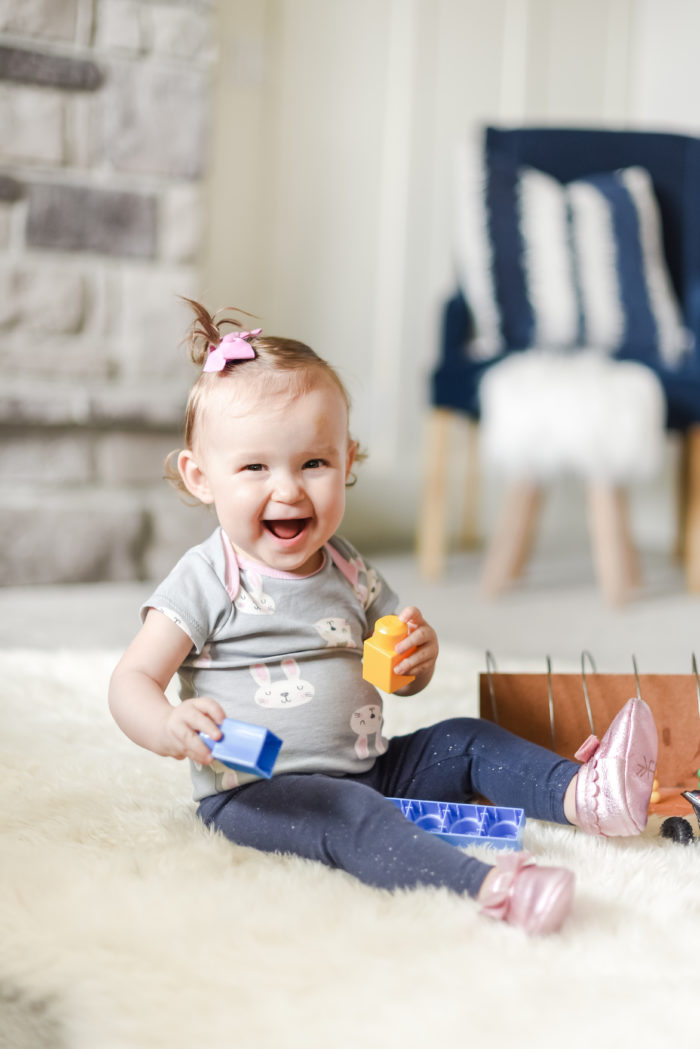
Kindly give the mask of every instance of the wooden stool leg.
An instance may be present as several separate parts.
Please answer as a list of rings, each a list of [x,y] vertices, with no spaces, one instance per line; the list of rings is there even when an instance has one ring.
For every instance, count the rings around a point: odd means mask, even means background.
[[[626,493],[622,488],[602,483],[590,483],[588,489],[589,523],[596,575],[602,592],[607,600],[614,605],[622,604],[629,598],[631,591],[639,582],[639,569],[636,552],[629,532]]]
[[[420,571],[424,578],[431,579],[439,577],[444,571],[447,540],[447,491],[449,464],[449,443],[453,412],[444,409],[436,409],[431,414],[428,424],[426,466],[417,540],[417,552]]]
[[[494,597],[504,590],[523,569],[530,551],[542,495],[541,487],[530,481],[520,481],[512,484],[507,490],[503,507],[492,539],[487,552],[481,582],[482,593],[488,597]]]
[[[683,480],[684,500],[683,551],[685,567],[686,583],[690,592],[700,592],[700,426],[690,427],[685,437],[684,462],[685,467]]]
[[[466,427],[465,442],[467,456],[465,478],[464,503],[463,501],[461,528],[459,539],[461,549],[473,549],[479,546],[480,541],[479,518],[480,474],[479,441],[479,426],[477,421],[468,417],[461,424]]]
[[[685,563],[686,547],[686,534],[688,510],[689,464],[689,449],[690,441],[689,436],[690,432],[686,431],[680,437],[680,447],[675,488],[675,509],[676,513],[675,522],[675,536],[672,556],[680,563]]]

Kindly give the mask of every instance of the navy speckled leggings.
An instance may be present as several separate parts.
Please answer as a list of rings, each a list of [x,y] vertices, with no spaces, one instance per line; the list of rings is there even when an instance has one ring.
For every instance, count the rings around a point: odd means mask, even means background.
[[[388,749],[367,773],[337,777],[320,774],[283,774],[202,799],[198,811],[201,818],[235,843],[267,851],[296,854],[347,871],[369,885],[389,889],[422,885],[446,887],[475,897],[490,867],[410,822],[386,797],[409,797],[427,800],[467,802],[479,794],[496,806],[524,808],[526,816],[567,824],[563,808],[565,790],[580,766],[545,749],[528,742],[485,720],[457,717],[389,741]]]

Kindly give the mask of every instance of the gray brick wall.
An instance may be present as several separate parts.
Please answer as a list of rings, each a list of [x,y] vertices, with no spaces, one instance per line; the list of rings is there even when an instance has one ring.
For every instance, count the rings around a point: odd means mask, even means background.
[[[198,293],[197,261],[203,224],[203,195],[213,57],[213,0],[0,0],[0,585],[141,578],[159,574],[212,526],[210,515],[183,505],[161,480],[164,454],[179,443],[184,395],[193,375],[179,345],[188,317],[177,295]]]

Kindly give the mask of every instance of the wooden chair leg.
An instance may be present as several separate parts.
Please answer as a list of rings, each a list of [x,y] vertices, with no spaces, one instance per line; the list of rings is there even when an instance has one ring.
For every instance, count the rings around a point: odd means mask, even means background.
[[[542,488],[533,482],[521,481],[514,483],[508,488],[498,522],[487,552],[481,579],[481,590],[484,596],[493,598],[506,589],[523,570],[530,552],[542,496]]]
[[[590,483],[588,489],[589,525],[596,575],[603,595],[612,605],[619,605],[628,600],[634,587],[638,585],[640,577],[637,555],[629,530],[626,492],[620,487],[599,483]]]
[[[689,462],[690,431],[685,431],[680,438],[680,448],[675,489],[676,515],[675,541],[672,556],[680,563],[685,563],[686,547],[686,534],[688,510]]]
[[[695,593],[700,592],[700,426],[696,425],[689,429],[685,438],[685,466],[684,489],[685,509],[683,530],[684,534],[683,548],[686,583],[689,590]]]
[[[426,466],[417,540],[417,553],[420,572],[425,579],[438,578],[444,571],[447,541],[447,488],[448,484],[450,435],[453,413],[444,409],[434,409],[429,419],[426,446]]]
[[[479,511],[480,507],[480,468],[479,445],[479,426],[477,421],[468,417],[459,423],[465,430],[465,444],[467,459],[466,463],[464,495],[459,541],[461,549],[474,549],[480,545]]]

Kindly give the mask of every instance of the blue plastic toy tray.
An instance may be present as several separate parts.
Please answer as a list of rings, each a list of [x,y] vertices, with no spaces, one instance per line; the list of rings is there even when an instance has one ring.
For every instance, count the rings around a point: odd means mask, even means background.
[[[461,846],[476,844],[487,845],[500,849],[521,849],[523,832],[525,824],[525,815],[522,809],[411,799],[390,798],[392,802],[399,808],[407,819],[426,830],[437,835],[450,844]]]
[[[264,778],[270,778],[275,763],[283,741],[264,727],[227,718],[219,725],[223,735],[221,739],[215,741],[203,732],[199,734],[210,749],[217,760],[230,768],[253,773]]]

